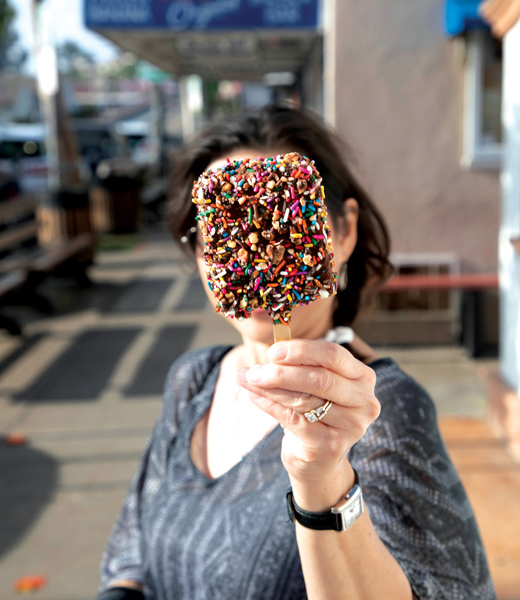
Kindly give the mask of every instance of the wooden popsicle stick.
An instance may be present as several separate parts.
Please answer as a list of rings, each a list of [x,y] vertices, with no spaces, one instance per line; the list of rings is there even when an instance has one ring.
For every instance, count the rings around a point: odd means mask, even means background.
[[[282,341],[289,340],[291,339],[291,333],[289,325],[282,322],[277,322],[279,323],[273,321],[273,327],[274,339],[275,343]]]

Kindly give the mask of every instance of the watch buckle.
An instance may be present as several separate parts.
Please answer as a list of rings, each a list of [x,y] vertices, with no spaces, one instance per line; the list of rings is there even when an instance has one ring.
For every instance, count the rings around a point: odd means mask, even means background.
[[[295,516],[292,501],[293,503],[292,496],[292,490],[289,490],[286,495],[286,502],[288,513],[289,518],[292,523],[295,523],[296,519]]]

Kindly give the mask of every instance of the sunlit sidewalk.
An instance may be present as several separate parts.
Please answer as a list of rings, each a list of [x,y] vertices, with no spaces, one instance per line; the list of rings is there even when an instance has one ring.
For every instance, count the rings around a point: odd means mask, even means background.
[[[520,465],[514,462],[502,443],[496,438],[484,420],[471,418],[445,416],[440,419],[441,431],[474,508],[487,552],[490,567],[499,600],[520,600]]]
[[[53,318],[28,317],[25,339],[14,339],[0,333],[0,432],[19,433],[27,438],[26,445],[12,446],[0,445],[0,512],[3,521],[0,533],[0,599],[19,598],[12,586],[18,579],[30,575],[45,575],[47,583],[33,596],[42,600],[91,600],[96,593],[100,555],[147,438],[160,409],[162,384],[169,365],[183,351],[212,344],[237,342],[233,329],[212,311],[192,264],[175,249],[166,235],[143,236],[138,243],[129,243],[126,250],[101,252],[91,274],[96,286],[83,292],[64,287],[49,289],[60,312]],[[380,349],[380,353],[392,356],[431,393],[439,411],[442,432],[475,508],[500,600],[520,600],[520,470],[485,424],[486,404],[484,385],[479,373],[483,368],[495,365],[495,361],[470,361],[459,347],[430,349]]]

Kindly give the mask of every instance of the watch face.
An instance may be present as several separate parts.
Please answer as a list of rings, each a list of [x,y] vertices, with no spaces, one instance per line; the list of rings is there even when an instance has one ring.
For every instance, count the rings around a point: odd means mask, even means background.
[[[353,504],[348,507],[344,513],[344,520],[348,523],[348,527],[349,526],[354,523],[361,514],[363,509],[362,504],[362,499],[360,495],[359,497],[353,500]]]
[[[363,502],[361,489],[357,484],[353,489],[348,498],[344,499],[334,507],[333,507],[331,512],[341,515],[342,523],[342,530],[348,529],[359,517],[363,511]]]

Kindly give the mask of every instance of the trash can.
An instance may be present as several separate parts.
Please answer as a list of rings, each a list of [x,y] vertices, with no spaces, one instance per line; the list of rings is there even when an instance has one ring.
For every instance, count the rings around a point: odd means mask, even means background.
[[[81,284],[90,283],[86,274],[86,270],[93,262],[95,250],[94,238],[90,214],[89,191],[87,187],[80,186],[75,189],[63,189],[55,192],[51,192],[40,198],[37,211],[38,219],[38,240],[40,245],[50,259],[50,264],[56,265],[60,269],[52,267],[53,271],[73,276]],[[42,273],[47,272],[43,268]]]
[[[462,293],[461,314],[461,342],[471,358],[498,357],[499,333],[499,301],[498,290],[487,289],[489,290],[467,290]]]
[[[140,221],[140,198],[143,185],[143,168],[129,159],[119,157],[101,161],[96,170],[96,182],[91,190],[91,202],[92,220],[95,231],[105,233],[132,233],[138,230]]]
[[[89,193],[87,188],[62,190],[48,194],[40,200],[38,211],[39,227],[39,241],[42,246],[53,245],[74,238],[83,233],[92,233],[89,204]]]

